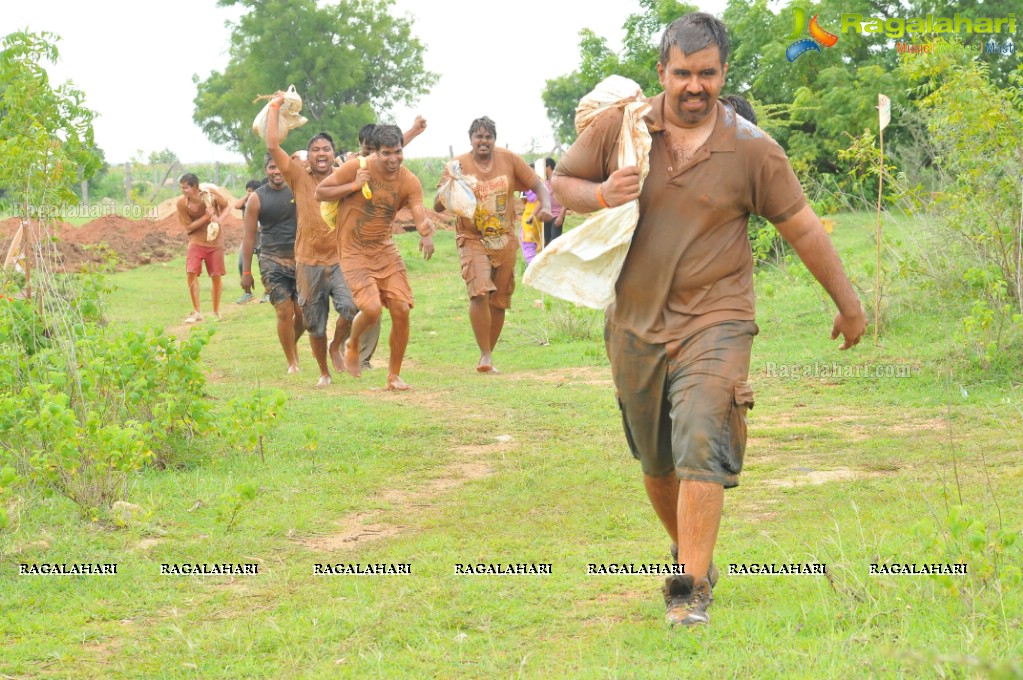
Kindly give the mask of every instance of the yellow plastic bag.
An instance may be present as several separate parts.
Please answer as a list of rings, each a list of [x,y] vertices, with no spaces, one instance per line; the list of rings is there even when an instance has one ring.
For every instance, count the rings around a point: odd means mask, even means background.
[[[537,289],[586,307],[604,309],[615,300],[615,286],[630,245],[639,216],[639,201],[634,200],[626,204],[598,211],[581,225],[556,239],[539,253],[525,271],[523,282]],[[618,167],[639,166],[641,187],[649,171],[650,135],[643,118],[650,108],[636,83],[620,76],[611,76],[600,84],[580,102],[576,118],[577,129],[583,129],[602,112],[612,107],[623,108],[624,114],[619,140]]]
[[[320,211],[321,215],[328,227],[328,231],[333,231],[337,226],[337,220],[339,204],[340,200],[320,201]],[[361,190],[364,197],[368,200],[372,200],[372,192],[368,183],[364,183]],[[359,156],[359,160],[360,168],[366,168],[367,158]]]

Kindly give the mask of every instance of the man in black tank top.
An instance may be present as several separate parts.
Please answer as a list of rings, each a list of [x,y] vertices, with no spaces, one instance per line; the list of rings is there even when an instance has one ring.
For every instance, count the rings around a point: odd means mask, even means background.
[[[289,374],[298,372],[297,342],[304,330],[301,309],[297,303],[296,269],[294,252],[297,222],[294,195],[268,152],[263,165],[269,181],[255,191],[247,202],[244,218],[244,232],[241,256],[243,267],[241,287],[250,291],[254,283],[251,271],[252,256],[258,232],[261,246],[259,265],[263,286],[267,290],[276,312],[278,336],[287,361]]]

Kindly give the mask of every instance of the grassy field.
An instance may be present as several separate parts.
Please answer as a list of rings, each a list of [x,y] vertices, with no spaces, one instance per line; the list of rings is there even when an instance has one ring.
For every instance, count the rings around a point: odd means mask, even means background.
[[[480,377],[452,233],[444,232],[432,262],[415,259],[415,235],[399,237],[417,299],[403,377],[414,387],[406,395],[384,391],[386,348],[360,380],[338,375],[330,389],[315,390],[316,369],[303,338],[300,375],[287,376],[269,305],[225,303],[225,316],[205,354],[211,400],[283,389],[289,398],[264,454],[226,449],[217,441],[198,441],[164,469],[146,469],[132,485],[128,499],[142,509],[124,528],[88,521],[62,497],[27,495],[13,529],[0,536],[0,678],[250,677],[254,678],[731,677],[1023,677],[1023,595],[1011,572],[1023,559],[1019,545],[998,549],[998,529],[1017,531],[1023,521],[1019,490],[1023,478],[1022,387],[963,364],[950,340],[957,317],[910,282],[894,288],[886,307],[886,329],[878,347],[869,339],[845,353],[829,337],[833,309],[797,266],[766,266],[757,276],[759,337],[754,345],[751,377],[757,396],[741,487],[727,493],[716,563],[827,563],[825,576],[724,576],[716,589],[711,625],[693,631],[666,628],[657,576],[588,576],[587,563],[666,562],[668,541],[650,507],[622,434],[597,312],[571,309],[520,285],[495,360],[503,375]],[[108,316],[114,324],[155,324],[184,335],[188,306],[182,260],[117,274]],[[871,294],[872,219],[838,215],[833,236],[859,289]],[[117,576],[18,576],[19,563],[117,562]],[[968,577],[869,575],[871,563],[969,563]],[[256,563],[258,576],[160,576],[161,563]],[[455,575],[456,563],[550,563],[552,575]],[[410,563],[412,575],[314,575],[314,564]],[[218,519],[218,505],[242,483],[257,489],[231,526]],[[893,239],[913,231],[911,222],[892,223]],[[237,282],[229,270],[224,299],[236,299]],[[208,280],[203,279],[203,305],[208,310]]]

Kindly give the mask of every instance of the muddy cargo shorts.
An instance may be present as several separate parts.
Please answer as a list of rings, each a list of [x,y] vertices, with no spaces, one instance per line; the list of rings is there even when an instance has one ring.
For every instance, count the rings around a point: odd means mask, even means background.
[[[325,337],[330,304],[332,300],[335,309],[341,316],[350,321],[356,316],[358,310],[338,264],[328,266],[300,264],[296,264],[296,281],[298,296],[298,303],[301,308],[306,329],[311,337],[321,338]]]
[[[679,479],[718,483],[728,488],[737,486],[745,452],[747,411],[754,406],[753,393],[747,381],[752,343],[759,330],[754,321],[728,321],[707,327],[682,340],[663,344],[648,344],[626,330],[615,327],[609,322],[605,325],[605,340],[628,444],[646,475],[660,477],[674,472]]]
[[[461,264],[461,274],[467,286],[469,299],[490,293],[489,305],[501,309],[509,309],[515,286],[515,268],[519,246],[515,237],[509,236],[505,246],[495,250],[487,249],[480,239],[471,236],[457,235],[456,242]]]
[[[262,284],[268,293],[271,303],[275,307],[298,298],[296,276],[296,266],[294,260],[267,255],[261,255],[258,260]]]

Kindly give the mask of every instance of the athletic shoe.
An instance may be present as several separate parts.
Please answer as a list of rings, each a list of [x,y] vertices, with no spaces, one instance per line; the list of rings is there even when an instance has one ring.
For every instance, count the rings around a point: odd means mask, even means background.
[[[198,310],[193,310],[184,320],[184,324],[192,324],[203,321],[203,316]]]
[[[220,313],[216,312],[215,311],[212,315],[213,320],[219,322],[223,320],[223,318]]]
[[[707,577],[712,588],[716,587],[719,577],[719,573],[711,558],[710,566],[709,565]],[[672,558],[672,564],[678,564],[678,546],[673,543],[670,547],[670,551]]]
[[[264,296],[260,299],[260,303],[266,303],[270,302],[270,298],[269,294],[264,294]]]
[[[694,580],[692,576],[683,574],[669,576],[662,587],[662,593],[666,607],[666,621],[671,625],[679,625],[688,626],[704,624],[709,624],[710,620],[708,609],[713,602],[712,589],[707,579]]]
[[[361,361],[361,369],[364,370],[371,370],[373,367],[369,359]]]
[[[237,300],[236,304],[244,304],[252,300],[254,296],[250,292],[246,292]]]

